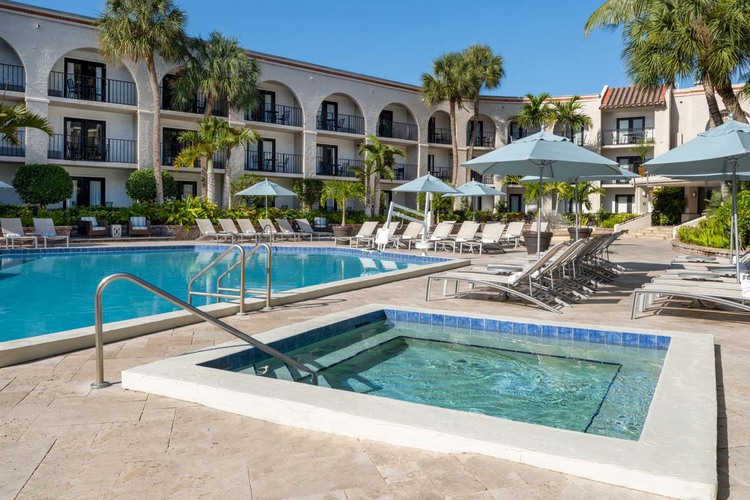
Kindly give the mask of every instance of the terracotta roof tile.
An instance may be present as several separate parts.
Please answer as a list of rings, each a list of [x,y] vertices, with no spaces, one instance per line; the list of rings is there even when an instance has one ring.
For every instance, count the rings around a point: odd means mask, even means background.
[[[613,109],[652,106],[662,106],[666,105],[666,97],[667,85],[658,87],[642,87],[634,86],[615,88],[608,88],[602,100],[601,109]]]

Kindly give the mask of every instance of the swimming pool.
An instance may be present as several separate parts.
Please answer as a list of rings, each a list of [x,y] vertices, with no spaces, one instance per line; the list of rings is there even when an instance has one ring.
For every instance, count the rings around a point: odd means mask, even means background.
[[[103,278],[114,273],[131,273],[186,301],[188,281],[227,247],[212,245],[139,248],[75,249],[60,249],[46,252],[8,251],[0,253],[0,322],[0,342],[39,336],[93,325],[94,291]],[[273,247],[273,292],[286,291],[354,278],[411,269],[446,260],[435,258],[387,253],[373,254],[355,250],[318,247]],[[106,323],[147,316],[177,310],[174,306],[130,283],[114,282],[104,294],[104,319]],[[247,288],[265,289],[265,254],[262,250],[249,259],[246,270]],[[226,260],[207,275],[202,288],[210,287],[233,260]],[[226,283],[230,286],[238,282],[240,273],[235,272]],[[194,301],[196,305],[208,304],[209,298],[199,298]]]

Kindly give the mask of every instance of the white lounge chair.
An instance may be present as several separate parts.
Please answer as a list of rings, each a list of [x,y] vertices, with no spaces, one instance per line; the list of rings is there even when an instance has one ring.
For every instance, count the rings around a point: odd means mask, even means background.
[[[44,244],[44,248],[47,248],[48,242],[65,242],[66,247],[69,247],[69,235],[57,235],[56,232],[53,220],[50,218],[33,218],[34,228],[34,235],[43,239]]]
[[[26,242],[33,244],[34,249],[38,247],[38,241],[36,237],[31,235],[26,235],[23,228],[23,225],[20,218],[0,218],[0,225],[3,235],[10,244],[11,248],[14,248],[17,241],[21,247]]]
[[[238,230],[232,219],[219,219],[219,222],[222,228],[223,233],[231,234],[235,238],[241,241],[253,239],[257,244],[258,238],[257,232],[256,234],[245,234]]]
[[[277,238],[296,239],[296,235],[293,234],[293,232],[290,234],[277,230],[273,222],[269,219],[257,219],[262,229],[263,236],[269,235],[271,241]]]
[[[333,233],[325,231],[316,231],[310,224],[308,220],[299,218],[294,220],[297,224],[300,233],[307,234],[311,235],[311,239],[317,236],[318,238],[325,237],[332,237]]]
[[[419,240],[424,230],[424,224],[419,222],[415,222],[411,221],[407,226],[403,233],[399,235],[394,235],[392,239],[395,247],[398,248],[402,244],[410,250],[411,248],[412,242]]]
[[[502,237],[502,241],[509,244],[513,242],[515,249],[519,245],[525,223],[523,222],[512,222],[508,224],[505,232]]]
[[[292,225],[289,220],[285,219],[276,219],[275,221],[281,230],[285,235],[292,235],[292,238],[296,240],[300,240],[304,237],[309,237],[310,241],[312,241],[312,234],[304,232],[299,231],[295,231]]]
[[[473,253],[475,248],[479,249],[480,256],[485,248],[494,248],[498,249],[502,252],[504,252],[500,242],[506,225],[501,223],[489,223],[484,226],[481,236],[478,240],[461,242],[459,248],[461,255],[465,247]]]
[[[255,239],[256,243],[258,243],[261,237],[261,234],[257,232],[255,227],[249,219],[237,219],[237,223],[240,229],[240,234],[246,237]]]
[[[428,244],[433,245],[435,250],[437,251],[438,243],[449,239],[451,233],[455,224],[455,221],[445,221],[438,224],[433,232],[428,239]]]
[[[365,221],[363,224],[357,234],[353,236],[336,238],[334,244],[339,241],[349,243],[350,247],[359,247],[360,243],[366,246],[372,246],[374,239],[374,234],[378,224],[378,221]]]
[[[196,223],[202,235],[195,240],[198,241],[205,238],[209,238],[213,239],[217,241],[227,241],[234,242],[234,237],[231,233],[223,232],[217,232],[215,228],[209,219],[196,219]]]
[[[453,237],[448,238],[438,242],[443,250],[450,246],[454,254],[456,250],[463,243],[474,241],[477,233],[480,227],[480,223],[467,221],[462,223],[457,234]]]

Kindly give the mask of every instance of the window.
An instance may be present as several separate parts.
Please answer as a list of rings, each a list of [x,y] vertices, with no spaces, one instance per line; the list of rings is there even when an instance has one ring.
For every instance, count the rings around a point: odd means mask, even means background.
[[[435,117],[430,117],[428,123],[428,142],[436,142],[435,138],[435,134],[436,122]]]
[[[73,195],[70,200],[72,205],[83,206],[105,206],[105,178],[72,177],[74,185]]]
[[[260,104],[253,112],[251,117],[252,121],[256,121],[268,123],[276,123],[276,113],[275,92],[263,90],[259,91],[260,97]]]
[[[481,146],[485,145],[483,137],[484,136],[483,125],[483,121],[477,121],[477,130],[474,141],[474,146]],[[468,122],[467,137],[467,146],[470,146],[472,132],[474,131],[474,121],[472,120]]]
[[[617,161],[620,167],[621,168],[637,174],[639,173],[639,170],[642,164],[641,156],[625,156],[623,157],[617,157]],[[614,183],[627,184],[630,180],[622,179],[610,181],[607,182]]]
[[[329,130],[336,131],[338,128],[338,103],[329,101],[323,101],[321,107],[321,114],[319,128],[325,130]]]
[[[317,156],[318,164],[317,173],[321,175],[329,175],[333,176],[337,175],[338,169],[337,146],[330,145],[318,144],[317,147]]]
[[[65,150],[64,159],[68,160],[87,161],[106,161],[106,124],[102,121],[88,120],[73,118],[65,118]]]
[[[645,135],[645,117],[631,117],[627,118],[617,118],[617,144],[634,144],[639,140],[643,140]]]
[[[164,128],[162,134],[162,165],[173,166],[176,157],[182,149],[182,145],[179,141],[179,135],[186,130],[177,129]]]
[[[625,195],[615,195],[615,213],[633,213],[634,195],[630,194]]]
[[[257,162],[258,170],[262,170],[273,171],[275,166],[276,148],[276,139],[262,138],[257,144]]]
[[[528,130],[520,126],[515,122],[511,121],[509,128],[509,142],[528,136]]]
[[[193,181],[177,181],[177,199],[181,200],[185,199],[189,197],[197,197],[197,182]]]
[[[427,161],[428,166],[428,170],[433,168],[435,165],[435,158],[434,154],[428,154]]]
[[[510,212],[524,212],[523,199],[522,194],[508,194],[507,199],[508,197],[508,208]]]
[[[378,122],[378,135],[384,137],[393,137],[393,112],[388,110],[383,110],[380,114]]]
[[[105,87],[106,80],[106,66],[101,63],[65,58],[65,96],[69,98],[97,101],[106,101]]]

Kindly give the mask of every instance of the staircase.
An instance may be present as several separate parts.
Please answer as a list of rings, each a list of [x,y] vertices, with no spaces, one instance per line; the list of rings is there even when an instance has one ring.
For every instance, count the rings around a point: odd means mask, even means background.
[[[673,226],[652,226],[644,228],[630,231],[623,236],[628,238],[661,240],[672,240],[673,230]]]

